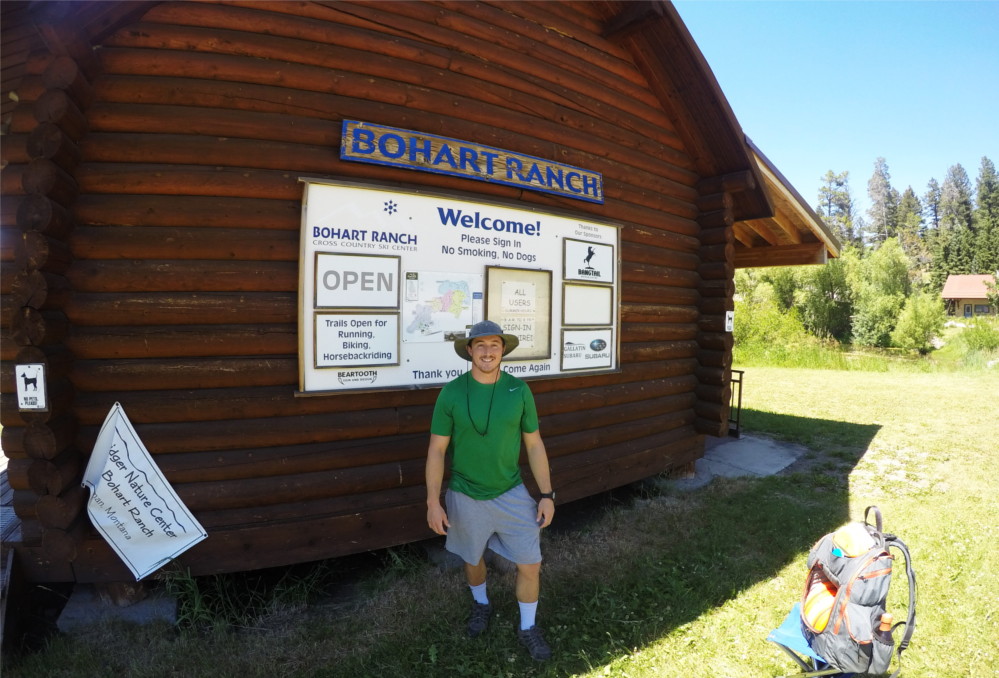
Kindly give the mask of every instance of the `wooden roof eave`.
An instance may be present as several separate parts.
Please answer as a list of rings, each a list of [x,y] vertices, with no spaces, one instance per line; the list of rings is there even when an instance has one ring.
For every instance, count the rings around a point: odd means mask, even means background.
[[[733,210],[736,221],[773,217],[773,208],[769,200],[762,175],[739,124],[713,73],[673,5],[665,0],[622,1],[610,0],[604,3],[606,17],[604,36],[626,49],[673,121],[688,153],[703,181],[725,184],[733,197]],[[739,185],[733,185],[732,177],[740,178]]]
[[[823,264],[830,258],[839,257],[841,245],[824,222],[783,175],[749,138],[746,143],[752,150],[775,208],[773,217],[738,224],[744,233],[748,229],[760,237],[745,236],[738,241],[743,246],[736,249],[736,264],[737,268],[817,264]]]

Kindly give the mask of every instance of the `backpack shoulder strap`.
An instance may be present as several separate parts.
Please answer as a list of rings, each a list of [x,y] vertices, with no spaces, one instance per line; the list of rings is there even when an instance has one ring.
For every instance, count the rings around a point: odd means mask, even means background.
[[[915,628],[916,616],[916,576],[912,567],[911,558],[906,544],[894,534],[885,534],[886,547],[893,547],[899,550],[904,556],[909,589],[908,609],[906,621],[897,623],[893,629],[904,624],[905,628],[904,634],[898,644],[896,652],[899,662],[899,668],[892,674],[892,678],[896,678],[901,670],[901,654],[908,647]]]

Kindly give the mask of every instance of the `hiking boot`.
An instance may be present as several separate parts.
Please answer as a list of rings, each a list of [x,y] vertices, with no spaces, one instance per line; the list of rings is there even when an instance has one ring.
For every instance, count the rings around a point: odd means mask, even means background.
[[[467,633],[469,637],[473,638],[478,636],[486,630],[491,613],[491,604],[480,604],[473,601],[471,613],[467,626]]]
[[[533,659],[537,661],[543,661],[551,658],[552,654],[551,649],[544,639],[540,629],[536,626],[532,626],[530,629],[518,631],[518,638],[521,644],[525,646]]]

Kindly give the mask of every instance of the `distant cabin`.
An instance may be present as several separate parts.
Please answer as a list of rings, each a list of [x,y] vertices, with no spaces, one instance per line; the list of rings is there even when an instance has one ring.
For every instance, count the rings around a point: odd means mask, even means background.
[[[332,558],[433,537],[425,521],[424,465],[431,411],[442,384],[466,368],[451,344],[477,319],[499,320],[523,339],[507,368],[531,382],[560,502],[570,502],[690,464],[704,454],[705,436],[727,435],[732,375],[732,314],[735,268],[825,263],[840,245],[798,192],[746,136],[675,8],[667,2],[6,2],[2,2],[2,208],[0,212],[2,442],[22,538],[14,547],[24,576],[33,581],[125,582],[130,572],[89,521],[81,479],[107,412],[119,402],[172,488],[209,534],[177,560],[197,576]],[[32,409],[17,399],[19,366],[31,364],[48,397],[45,409]],[[156,523],[129,524],[132,504],[118,513],[122,532]]]
[[[986,275],[949,275],[941,292],[941,296],[945,303],[948,315],[969,318],[981,316],[994,316],[998,310],[990,304],[988,297],[988,284],[996,285],[999,276]]]

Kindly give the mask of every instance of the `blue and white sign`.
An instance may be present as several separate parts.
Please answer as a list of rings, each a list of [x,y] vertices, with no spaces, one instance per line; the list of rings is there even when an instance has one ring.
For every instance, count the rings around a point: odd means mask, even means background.
[[[604,202],[602,174],[556,162],[476,143],[408,130],[352,120],[343,120],[341,143],[341,160],[391,166],[514,186],[600,204]]]

